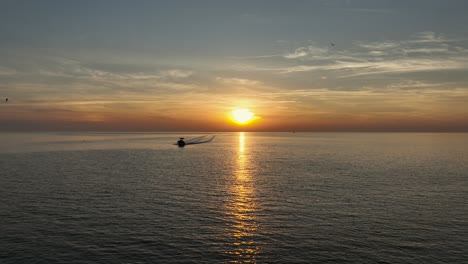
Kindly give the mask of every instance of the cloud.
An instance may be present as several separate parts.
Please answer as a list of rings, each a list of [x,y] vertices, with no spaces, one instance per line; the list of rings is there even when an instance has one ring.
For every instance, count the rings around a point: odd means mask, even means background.
[[[331,49],[310,45],[297,48],[293,51],[284,55],[285,61],[277,60],[274,67],[253,67],[259,71],[268,71],[279,74],[289,74],[305,72],[316,72],[331,71],[336,77],[345,78],[372,75],[415,73],[419,72],[459,70],[468,69],[467,49],[463,47],[467,43],[447,38],[442,35],[428,31],[415,34],[406,40],[396,41],[387,40],[378,42],[358,42],[346,50]]]
[[[175,69],[171,69],[173,70],[169,70],[161,71],[159,76],[164,77],[181,78],[186,78],[191,76],[195,73],[192,71],[181,70]]]
[[[284,55],[285,58],[290,59],[294,59],[307,57],[312,56],[320,56],[326,53],[327,53],[328,49],[321,48],[312,46],[306,46],[308,47],[303,47],[297,48],[294,52]]]
[[[380,61],[350,62],[344,61],[335,61],[331,64],[325,65],[302,65],[278,68],[262,69],[260,70],[276,72],[282,74],[287,74],[303,72],[318,71],[333,71],[346,72],[349,74],[342,74],[337,77],[351,77],[375,74],[392,73],[418,72],[442,70],[452,70],[461,69],[467,67],[468,60],[461,59],[460,61],[448,60],[441,59],[437,60],[433,59],[394,59],[396,60]],[[349,71],[353,71],[350,74]]]
[[[360,76],[381,74],[400,73],[409,73],[422,72],[435,71],[458,70],[466,68],[468,65],[468,60],[461,60],[457,61],[449,59],[396,59],[391,61],[387,61],[363,63],[358,63],[353,65],[343,64],[341,69],[345,69],[354,70],[354,72],[350,74],[346,74],[338,76],[341,78],[356,77]]]
[[[404,49],[402,50],[406,53],[446,53],[449,51],[448,47],[438,47],[434,48],[420,48]]]
[[[377,50],[381,51],[390,49],[394,49],[400,47],[401,44],[396,42],[384,41],[382,42],[376,42],[362,43],[356,44],[360,47],[372,50]]]
[[[17,74],[20,75],[29,75],[49,77],[67,77],[80,78],[103,79],[112,80],[135,79],[182,79],[194,76],[195,72],[191,70],[170,68],[159,65],[139,65],[120,63],[93,63],[61,57],[53,56],[38,56],[40,55],[29,56],[25,55],[21,56],[14,56],[6,57],[2,56],[2,60],[0,63],[0,74],[9,75]]]
[[[429,31],[423,31],[425,32],[420,32],[413,34],[412,39],[407,42],[414,43],[437,43],[450,42],[455,40],[453,39],[449,39],[444,36],[440,34],[438,36],[435,32]]]
[[[232,56],[228,58],[239,59],[258,59],[273,58],[282,57],[285,55],[279,54],[271,54],[269,55],[248,56]]]
[[[300,47],[291,52],[284,53],[278,54],[260,55],[256,56],[250,56],[232,57],[230,58],[239,59],[258,59],[277,58],[294,59],[309,58],[326,55],[325,54],[330,50],[328,48],[318,47],[312,45],[304,47]]]
[[[358,43],[358,47],[362,48],[372,55],[377,55],[389,57],[392,56],[399,56],[408,55],[408,53],[447,53],[462,52],[463,48],[456,46],[453,42],[456,40],[437,36],[432,32],[426,32],[414,35],[409,40],[401,41],[384,41],[380,42]]]
[[[0,88],[2,92],[12,98],[18,103],[35,103],[30,100],[45,102],[88,101],[105,101],[126,100],[131,101],[154,98],[163,96],[187,93],[192,91],[201,90],[200,80],[196,78],[195,71],[157,65],[152,67],[127,64],[107,64],[103,63],[97,64],[71,59],[59,57],[37,56],[20,56],[16,59],[5,59],[0,62]]]
[[[229,78],[221,77],[217,77],[214,79],[218,82],[229,85],[251,86],[255,86],[261,84],[259,81],[246,79],[238,78]]]
[[[419,89],[423,89],[439,87],[447,87],[452,85],[455,84],[450,82],[442,83],[436,83],[426,82],[418,80],[404,80],[397,82],[387,85],[387,88],[394,89],[403,89],[407,90],[412,89],[414,90]]]

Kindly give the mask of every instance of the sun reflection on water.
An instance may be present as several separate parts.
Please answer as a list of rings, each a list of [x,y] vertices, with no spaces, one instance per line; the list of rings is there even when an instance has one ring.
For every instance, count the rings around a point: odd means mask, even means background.
[[[233,182],[231,191],[233,196],[233,200],[229,205],[228,211],[233,223],[230,228],[230,232],[233,242],[233,250],[227,253],[235,257],[234,263],[256,263],[256,257],[260,251],[260,247],[256,239],[258,226],[256,216],[255,189],[254,183],[251,178],[251,171],[253,167],[250,163],[248,152],[246,149],[246,137],[244,132],[239,132],[239,144],[236,163],[235,178]]]

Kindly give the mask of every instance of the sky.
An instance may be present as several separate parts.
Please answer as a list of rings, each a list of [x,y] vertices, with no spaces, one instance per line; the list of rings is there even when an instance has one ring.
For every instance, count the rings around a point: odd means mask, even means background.
[[[177,0],[157,1],[97,1],[0,0],[0,131],[271,131],[468,132],[468,0],[398,0],[260,1],[256,0],[240,1],[181,1]],[[233,124],[228,116],[236,108],[247,108],[255,114],[255,121],[245,125]]]

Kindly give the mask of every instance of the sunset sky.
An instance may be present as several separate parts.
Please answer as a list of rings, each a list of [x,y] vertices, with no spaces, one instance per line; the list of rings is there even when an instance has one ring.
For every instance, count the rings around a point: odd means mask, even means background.
[[[315,131],[468,131],[468,1],[460,0],[380,1],[336,0],[324,1],[86,1],[14,1],[0,1],[0,131]],[[232,124],[229,113],[238,108],[247,108],[255,114],[254,121],[244,125]]]

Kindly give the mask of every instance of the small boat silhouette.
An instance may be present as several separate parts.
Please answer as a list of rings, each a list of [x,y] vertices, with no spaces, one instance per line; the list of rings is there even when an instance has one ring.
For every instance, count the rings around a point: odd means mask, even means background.
[[[183,137],[182,137],[177,141],[177,145],[180,147],[184,147],[186,144]]]
[[[206,143],[210,142],[216,137],[213,135],[206,135],[204,136],[196,137],[185,141],[183,137],[182,137],[173,145],[177,145],[180,147],[184,147],[185,145],[189,145]]]

